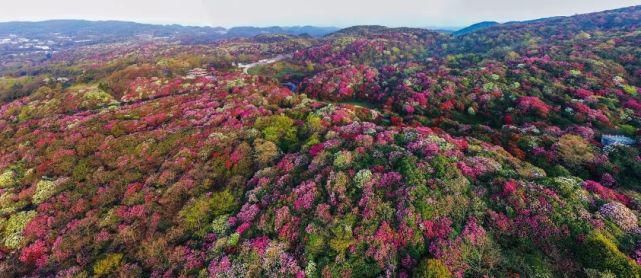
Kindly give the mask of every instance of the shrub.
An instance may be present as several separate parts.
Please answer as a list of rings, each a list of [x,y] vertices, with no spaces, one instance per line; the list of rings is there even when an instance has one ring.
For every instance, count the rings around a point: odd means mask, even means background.
[[[15,178],[15,172],[11,170],[6,170],[1,174],[0,175],[0,188],[9,188],[15,186],[16,183]]]
[[[3,244],[7,247],[11,249],[16,249],[22,246],[24,237],[23,236],[23,231],[28,222],[36,216],[36,211],[26,211],[18,212],[12,215],[7,221],[4,226],[3,237]]]
[[[257,119],[254,126],[258,129],[261,130],[265,139],[279,145],[284,149],[288,149],[297,142],[297,129],[294,125],[294,121],[288,117],[283,115],[275,115],[277,116],[263,117]]]
[[[91,167],[89,159],[83,159],[78,162],[75,166],[72,172],[72,176],[75,180],[82,181],[83,181],[88,178],[90,174],[95,169]]]
[[[622,124],[619,128],[621,132],[622,133],[628,136],[635,136],[637,133],[637,128],[633,126],[625,124],[623,126]]]
[[[318,271],[316,263],[310,260],[305,268],[305,277],[318,277]]]
[[[333,162],[333,165],[339,169],[347,169],[352,164],[353,160],[353,156],[351,152],[347,151],[341,151],[337,153],[336,152],[335,158]]]
[[[637,96],[639,91],[638,90],[635,86],[627,85],[623,85],[623,88],[624,92],[628,94],[633,96]]]
[[[510,254],[505,257],[510,257],[510,259],[517,259],[518,261],[513,263],[521,266],[523,273],[525,277],[555,277],[554,269],[550,262],[546,260],[546,256],[539,251],[532,250],[528,250],[528,254],[522,257],[522,259],[520,255],[516,255]]]
[[[578,167],[583,165],[594,160],[594,151],[590,143],[581,137],[577,135],[568,134],[561,137],[557,143],[557,147],[560,156],[562,160],[570,166],[574,167]]]
[[[356,182],[357,187],[362,188],[365,183],[369,182],[372,178],[372,173],[371,171],[367,169],[363,169],[358,172],[357,173],[354,178],[355,184]]]
[[[606,271],[602,272],[595,269],[585,269],[585,273],[588,278],[616,278],[617,276],[610,271]]]
[[[114,100],[113,96],[104,91],[98,86],[87,86],[82,88],[78,88],[78,93],[82,94],[82,99],[79,107],[85,109],[94,109],[112,103]]]
[[[329,242],[329,245],[332,250],[336,252],[339,257],[343,257],[348,248],[354,243],[354,239],[352,229],[352,225],[353,219],[349,218],[339,222],[335,226],[330,229],[333,235]]]
[[[321,118],[310,113],[307,117],[306,122],[306,126],[308,130],[310,133],[314,133],[322,131],[323,127]]]
[[[210,226],[212,228],[210,228],[212,232],[219,236],[224,235],[228,231],[229,227],[228,221],[229,217],[228,215],[223,215],[216,217],[212,222]]]
[[[186,227],[190,229],[196,229],[209,222],[207,219],[209,216],[211,209],[210,202],[210,198],[204,196],[195,200],[191,203],[184,207],[179,213],[180,217],[184,220]]]
[[[619,226],[623,230],[628,232],[638,227],[638,221],[637,217],[634,212],[622,204],[617,202],[614,202],[603,205],[599,210],[599,213],[607,219],[613,222]]]
[[[45,180],[40,180],[36,185],[36,190],[32,198],[34,204],[39,204],[43,202],[54,195],[56,192],[57,183],[53,181]]]
[[[414,276],[418,278],[443,278],[452,277],[451,273],[442,261],[437,259],[427,259],[422,262],[418,267]]]
[[[423,186],[426,182],[426,178],[422,171],[416,166],[416,157],[409,156],[400,160],[398,167],[397,167],[407,183],[414,186]]]
[[[267,165],[275,160],[278,156],[280,151],[276,145],[273,142],[260,139],[258,139],[254,142],[255,156],[256,160],[259,164],[263,165]]]
[[[638,190],[641,188],[641,159],[639,159],[639,149],[627,146],[616,146],[608,153],[609,159],[618,171],[615,177],[618,183],[626,187]]]
[[[46,254],[47,250],[47,247],[44,241],[38,239],[37,241],[23,249],[19,258],[21,262],[23,262],[31,265],[35,265],[40,268],[46,265],[48,258]]]
[[[202,229],[216,217],[227,214],[232,212],[235,207],[236,203],[234,196],[227,190],[219,192],[215,192],[210,196],[202,196],[188,204],[179,212],[179,216],[184,220],[184,223],[188,229],[199,231],[202,235],[204,231]]]
[[[240,238],[240,234],[238,233],[234,233],[230,235],[227,241],[227,245],[230,246],[236,246],[239,242]]]
[[[641,267],[635,262],[620,251],[615,244],[603,234],[597,231],[593,231],[588,235],[583,244],[577,251],[578,255],[580,259],[586,267],[602,271],[610,271],[618,277],[637,277],[641,276]]]
[[[521,110],[528,112],[533,112],[537,115],[541,117],[546,117],[551,109],[547,104],[537,97],[533,96],[523,96],[518,101],[518,105]]]
[[[451,166],[448,160],[445,156],[441,155],[438,155],[433,159],[431,164],[434,169],[434,173],[437,178],[444,178],[449,177],[456,174],[455,169],[455,168]]]
[[[587,180],[582,183],[582,186],[589,191],[594,193],[598,195],[599,197],[609,201],[618,201],[625,204],[625,205],[629,205],[631,201],[630,197],[619,193],[612,189],[605,187],[599,183],[591,180]]]
[[[123,254],[117,253],[113,253],[108,255],[94,264],[93,270],[93,274],[97,277],[102,277],[112,273],[119,267],[123,258]]]
[[[323,252],[326,248],[326,241],[324,237],[322,235],[318,234],[310,234],[307,239],[307,243],[305,247],[305,252],[313,257]]]

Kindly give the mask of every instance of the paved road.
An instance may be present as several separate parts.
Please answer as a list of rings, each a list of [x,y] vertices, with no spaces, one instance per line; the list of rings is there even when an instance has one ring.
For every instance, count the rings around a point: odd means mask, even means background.
[[[250,69],[257,66],[270,64],[273,63],[292,57],[292,54],[282,54],[272,58],[259,60],[258,62],[253,63],[249,64],[245,64],[239,63],[237,67],[242,68],[244,73],[247,74],[249,69]]]

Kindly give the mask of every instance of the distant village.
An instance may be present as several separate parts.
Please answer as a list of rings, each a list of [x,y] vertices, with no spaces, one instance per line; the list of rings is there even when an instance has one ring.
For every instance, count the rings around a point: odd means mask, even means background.
[[[12,34],[5,36],[0,36],[0,56],[11,55],[27,55],[31,52],[50,52],[62,45],[72,43],[72,38],[54,34],[49,39],[43,40],[45,39],[27,38]]]

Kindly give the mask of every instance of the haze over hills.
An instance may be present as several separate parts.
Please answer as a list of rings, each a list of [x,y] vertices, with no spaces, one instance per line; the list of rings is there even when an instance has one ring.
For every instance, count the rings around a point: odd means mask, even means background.
[[[338,30],[338,28],[330,27],[299,26],[285,27],[235,27],[227,29],[220,27],[204,27],[173,25],[157,25],[118,21],[55,20],[38,22],[10,22],[0,23],[0,58],[18,54],[31,55],[36,59],[44,59],[52,53],[75,47],[118,42],[163,40],[169,42],[177,42],[190,44],[209,43],[225,39],[246,38],[262,35],[279,34],[296,36],[301,35],[320,37]]]
[[[641,6],[615,10],[521,22],[475,24],[456,33],[367,25],[335,30],[314,27],[234,28],[228,29],[99,22],[12,23],[18,35],[0,27],[0,108],[0,277],[593,277],[641,277]]]
[[[77,38],[77,40],[85,40],[89,38],[97,38],[102,41],[120,39],[120,40],[136,36],[168,37],[199,42],[242,37],[250,37],[262,34],[276,34],[299,35],[307,34],[316,37],[327,35],[339,30],[339,28],[333,27],[300,26],[284,27],[277,26],[269,27],[253,27],[249,26],[232,28],[172,25],[158,25],[119,21],[57,20],[35,22],[0,22],[0,36],[6,37],[11,34],[36,39],[48,39],[54,34]],[[514,21],[501,24],[493,21],[482,22],[463,28],[454,28],[442,29],[446,31],[453,31],[455,35],[463,35],[497,25],[501,26],[517,24],[533,24],[538,22],[553,23],[571,19],[589,18],[591,14],[572,17],[556,17],[520,22]],[[618,10],[608,11],[609,14]]]
[[[52,21],[28,22],[8,22],[0,23],[0,35],[5,36],[11,34],[36,38],[42,38],[52,34],[60,34],[68,36],[88,37],[91,36],[99,37],[103,36],[112,37],[120,37],[124,38],[139,35],[149,35],[158,37],[175,35],[203,37],[215,39],[253,36],[261,34],[288,34],[293,35],[308,34],[314,36],[321,36],[337,30],[339,28],[331,27],[297,26],[289,27],[235,27],[227,29],[222,27],[208,27],[173,25],[158,25],[119,21],[97,21],[75,20],[50,20]]]

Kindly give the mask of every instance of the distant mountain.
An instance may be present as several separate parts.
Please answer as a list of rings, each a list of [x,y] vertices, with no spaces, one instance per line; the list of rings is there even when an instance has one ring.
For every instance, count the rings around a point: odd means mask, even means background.
[[[459,36],[474,32],[480,30],[491,27],[497,25],[501,24],[500,23],[493,21],[484,21],[486,22],[482,22],[474,24],[462,29],[458,30],[453,33],[455,36]]]
[[[0,35],[8,35],[10,34],[32,38],[48,37],[52,34],[57,34],[65,36],[80,37],[89,37],[94,36],[104,38],[113,37],[126,37],[140,35],[169,36],[179,34],[186,34],[218,36],[225,33],[225,29],[221,27],[198,27],[175,25],[157,25],[118,21],[96,21],[74,20],[49,20],[51,21],[31,22],[12,22],[0,23]]]
[[[453,33],[465,27],[463,26],[425,26],[421,28],[444,33]]]
[[[358,26],[354,26],[342,29],[328,35],[325,37],[333,38],[331,37],[352,36],[361,36],[380,35],[384,34],[405,33],[411,33],[415,35],[431,35],[437,32],[436,31],[420,28],[415,28],[403,27],[393,28],[377,25],[362,25]]]
[[[389,28],[384,26],[376,25],[361,25],[359,26],[354,26],[346,28],[339,30],[338,31],[331,34],[331,36],[348,35],[364,35],[372,33],[377,33],[389,30]]]
[[[236,27],[228,29],[221,27],[204,27],[173,25],[158,25],[119,21],[97,21],[75,20],[51,20],[38,22],[10,22],[0,23],[0,36],[12,35],[40,39],[47,39],[53,35],[72,37],[77,40],[98,38],[102,41],[107,41],[143,35],[158,37],[169,37],[181,39],[202,40],[213,40],[225,38],[244,37],[251,37],[263,34],[276,34],[322,36],[337,30],[339,28],[329,27],[299,26],[289,27]]]
[[[555,31],[557,27],[563,27],[567,33],[596,30],[631,29],[637,29],[641,24],[641,6],[630,7],[599,12],[583,14],[571,16],[560,16],[545,18],[523,21],[513,21],[500,24],[496,22],[483,22],[475,24],[460,30],[453,34],[460,36],[476,33],[480,31],[487,34],[493,33],[510,32],[524,33],[529,32],[545,37]]]
[[[227,35],[234,37],[234,36],[243,37],[254,36],[262,34],[278,34],[297,35],[301,35],[305,34],[316,37],[322,36],[336,31],[340,28],[330,27],[300,26],[286,27],[275,26],[269,27],[254,27],[246,26],[244,27],[235,27],[231,28],[227,31]]]
[[[594,32],[630,32],[639,30],[641,26],[641,5],[625,8],[571,16],[561,16],[525,21],[496,24],[464,33],[459,32],[457,36],[459,43],[455,45],[456,51],[483,53],[499,47],[509,46],[513,48],[525,47],[527,43],[530,43],[529,38],[535,38],[539,43],[556,41],[563,39],[572,39],[580,35],[589,37]]]

